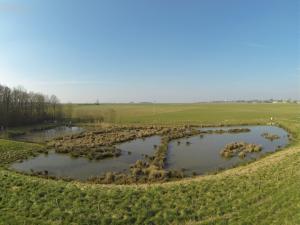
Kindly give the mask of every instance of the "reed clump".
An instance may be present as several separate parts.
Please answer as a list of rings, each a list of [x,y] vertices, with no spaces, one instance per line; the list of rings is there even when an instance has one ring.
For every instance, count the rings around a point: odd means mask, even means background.
[[[234,157],[235,156],[244,157],[249,153],[259,152],[262,150],[262,146],[260,145],[255,144],[251,144],[244,142],[234,142],[229,144],[228,144],[222,149],[220,153],[223,157],[228,158]]]
[[[177,127],[173,128],[164,128],[160,130],[157,134],[162,135],[160,146],[156,146],[153,156],[148,156],[141,160],[137,160],[134,164],[130,166],[130,170],[129,173],[112,173],[113,179],[108,179],[107,178],[107,173],[100,176],[90,178],[88,182],[97,183],[107,183],[112,180],[113,180],[113,183],[120,184],[138,183],[157,182],[161,182],[180,178],[184,177],[184,172],[181,170],[173,170],[169,171],[165,169],[165,165],[167,157],[169,142],[173,140],[179,139],[184,137],[188,137],[200,134],[200,131],[189,127]]]
[[[270,140],[271,141],[278,139],[280,139],[280,136],[275,134],[267,133],[267,132],[260,135],[266,139]]]
[[[85,157],[98,160],[110,157],[117,157],[121,155],[121,151],[115,148],[114,145],[125,142],[141,138],[141,139],[155,135],[166,136],[171,135],[173,139],[192,136],[200,133],[200,131],[183,126],[181,127],[169,127],[157,126],[151,125],[153,126],[118,126],[98,128],[78,134],[71,135],[57,138],[47,144],[48,149],[54,149],[58,153],[63,153],[72,155],[74,157]],[[156,152],[164,152],[163,147],[154,145]],[[154,161],[160,166],[164,163],[160,160],[158,155]]]
[[[242,133],[249,132],[252,130],[248,128],[231,128],[233,129],[228,129],[227,132],[230,133]]]
[[[227,130],[222,129],[208,130],[202,130],[201,133],[204,134],[217,134],[232,133],[244,133],[249,132],[252,130],[248,128],[231,128],[229,129],[225,129]]]
[[[88,131],[78,134],[71,135],[57,138],[47,144],[48,149],[54,149],[58,153],[64,153],[72,155],[74,157],[86,157],[90,159],[94,159],[98,160],[109,157],[117,157],[121,154],[121,150],[117,149],[113,145],[120,143],[137,139],[138,138],[143,138],[155,135],[162,135],[168,132],[170,132],[169,128],[164,128],[160,126],[154,126],[140,127],[134,126],[130,127],[120,126],[121,127],[101,128],[97,128],[96,130]]]

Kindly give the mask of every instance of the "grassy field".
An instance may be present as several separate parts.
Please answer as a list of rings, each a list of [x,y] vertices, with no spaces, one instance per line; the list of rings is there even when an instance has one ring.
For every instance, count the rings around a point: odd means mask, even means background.
[[[289,147],[250,164],[221,172],[215,175],[210,175],[161,184],[120,186],[112,185],[91,185],[80,183],[49,180],[21,175],[6,169],[5,165],[14,160],[37,153],[40,149],[39,145],[0,140],[0,224],[123,224],[281,224],[300,224],[300,105],[284,104],[202,104],[175,104],[165,105],[111,105],[89,106],[77,105],[74,109],[74,117],[97,116],[104,112],[115,111],[115,122],[121,123],[164,124],[221,124],[269,123],[272,116],[275,122],[289,129],[294,135],[294,143]]]
[[[189,123],[206,124],[211,124],[222,123],[226,124],[239,123],[255,123],[259,122],[263,123],[270,122],[270,117],[273,117],[274,121],[279,120],[281,121],[294,119],[296,121],[300,122],[299,112],[300,108],[300,104],[103,104],[101,105],[75,105],[73,109],[73,118],[92,118],[96,119],[102,116],[109,122],[112,117],[116,123],[164,124],[185,124]],[[114,116],[110,116],[109,115],[113,112]]]

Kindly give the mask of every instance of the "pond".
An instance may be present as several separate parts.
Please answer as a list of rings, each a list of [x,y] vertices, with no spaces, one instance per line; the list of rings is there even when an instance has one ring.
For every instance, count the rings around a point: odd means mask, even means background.
[[[72,126],[73,127],[65,126],[60,126],[50,129],[48,129],[39,131],[35,131],[14,137],[14,140],[20,141],[35,142],[39,143],[42,142],[48,141],[55,138],[62,136],[67,135],[77,134],[83,132],[84,130],[83,128]]]
[[[288,133],[284,130],[278,127],[272,126],[244,126],[241,128],[250,128],[249,132],[232,133],[226,132],[221,134],[213,133],[209,133],[171,141],[169,145],[165,167],[166,170],[180,170],[184,169],[186,175],[192,175],[193,173],[202,174],[215,171],[218,169],[230,168],[238,164],[261,156],[269,152],[273,152],[280,148],[285,147],[289,142]],[[155,150],[154,145],[160,146],[161,137],[157,136],[153,136],[143,139],[138,139],[120,144],[116,146],[123,152],[119,157],[112,158],[108,158],[101,160],[90,160],[81,157],[77,158],[73,158],[69,155],[56,153],[52,150],[47,154],[43,154],[33,158],[21,162],[17,162],[11,165],[13,169],[27,173],[48,171],[49,175],[60,177],[68,177],[81,180],[85,180],[93,176],[98,176],[108,172],[129,172],[130,165],[135,163],[139,159],[144,159],[146,155],[153,156]],[[247,154],[245,158],[241,158],[237,156],[230,158],[225,158],[221,156],[220,152],[228,143],[242,141],[261,145],[262,149],[260,152]],[[201,128],[200,131],[217,130],[221,129],[225,130],[242,127],[215,127],[213,128]],[[268,139],[262,134],[267,133],[278,136],[273,140]],[[52,130],[44,133],[47,138],[52,135]],[[62,130],[61,133],[65,134],[66,130]]]
[[[154,144],[159,145],[161,137],[157,136],[147,138],[143,139],[138,139],[121,144],[116,146],[123,151],[122,152],[121,156],[113,158],[109,158],[101,160],[102,161],[91,160],[81,157],[77,158],[73,158],[69,155],[56,153],[52,151],[47,154],[43,154],[31,159],[16,163],[12,164],[11,167],[16,170],[21,171],[28,173],[31,173],[31,170],[38,172],[48,171],[49,175],[60,177],[69,177],[74,179],[85,180],[93,176],[97,176],[109,171],[116,172],[128,172],[130,165],[135,163],[139,159],[143,159],[143,154],[153,155],[154,151],[155,150],[153,146]]]
[[[251,132],[213,134],[206,134],[202,137],[198,135],[193,137],[180,139],[180,145],[177,140],[170,142],[167,160],[166,169],[184,169],[188,175],[194,173],[201,174],[214,171],[218,169],[228,168],[243,162],[248,161],[254,158],[257,158],[266,153],[275,151],[280,146],[281,148],[286,146],[289,142],[288,134],[284,129],[273,126],[243,126],[243,128],[249,128]],[[225,145],[232,142],[243,141],[249,143],[254,143],[262,146],[262,152],[248,154],[245,158],[235,157],[229,158],[225,158],[220,155],[220,152]],[[279,135],[278,139],[271,141],[262,136],[263,133],[269,133]],[[226,130],[234,128],[242,128],[240,127],[232,127],[228,128],[220,127],[215,128],[206,128],[200,130],[220,130],[218,129]],[[186,142],[190,142],[187,146]]]

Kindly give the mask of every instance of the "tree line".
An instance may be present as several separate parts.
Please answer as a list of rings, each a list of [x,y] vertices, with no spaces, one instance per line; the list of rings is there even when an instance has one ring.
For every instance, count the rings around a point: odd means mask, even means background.
[[[58,98],[54,95],[49,97],[39,93],[28,92],[22,88],[14,88],[12,89],[6,86],[0,85],[0,129],[16,126],[26,125],[44,122],[48,121],[48,122],[52,121],[61,120],[63,117],[63,113],[62,106]]]

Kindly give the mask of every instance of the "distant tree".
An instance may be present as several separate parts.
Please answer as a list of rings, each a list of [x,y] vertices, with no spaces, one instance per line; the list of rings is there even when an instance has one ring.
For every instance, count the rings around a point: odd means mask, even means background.
[[[0,127],[2,130],[2,127],[15,126],[29,124],[42,122],[48,120],[62,119],[62,115],[63,113],[61,105],[58,98],[54,95],[49,98],[41,94],[32,92],[27,92],[24,88],[20,87],[12,89],[2,85],[0,85]]]
[[[49,102],[50,100],[50,104],[51,110],[50,108],[52,115],[52,119],[55,120],[57,119],[58,108],[59,100],[55,95],[51,95],[50,99]]]

